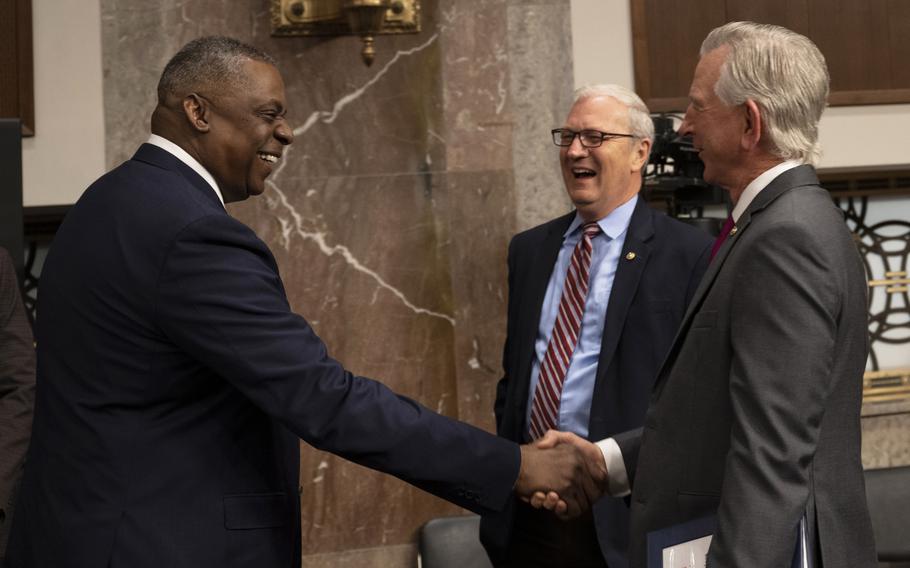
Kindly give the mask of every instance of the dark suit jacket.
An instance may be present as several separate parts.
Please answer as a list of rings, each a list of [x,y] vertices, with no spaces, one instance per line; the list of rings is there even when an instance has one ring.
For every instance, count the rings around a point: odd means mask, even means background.
[[[589,426],[589,440],[599,440],[642,424],[651,387],[687,305],[706,267],[712,239],[708,234],[653,210],[640,198],[632,216],[609,299],[597,373],[592,385],[593,395]],[[563,240],[563,234],[576,215],[572,213],[514,236],[509,249],[509,299],[507,336],[503,358],[504,377],[498,383],[495,409],[498,434],[513,441],[523,440],[534,348],[545,292]],[[628,508],[621,501],[605,497],[596,504],[594,514],[601,550],[611,568],[625,566],[628,543]],[[481,536],[492,558],[502,558],[514,518],[510,510],[483,518]],[[633,261],[626,258],[628,252],[636,253]]]
[[[35,353],[31,327],[27,319],[21,298],[14,265],[6,249],[0,248],[0,561],[4,557],[5,549],[14,508],[14,501],[23,466],[31,428],[35,380]]]
[[[521,460],[518,445],[436,414],[369,379],[353,376],[327,355],[325,347],[306,322],[290,310],[273,256],[249,228],[229,216],[205,181],[169,153],[145,144],[133,158],[94,183],[67,214],[42,271],[38,328],[39,374],[34,432],[8,556],[12,567],[288,567],[300,565],[299,465],[298,436],[314,446],[399,477],[459,505],[481,513],[501,509],[509,499]]]
[[[876,566],[860,458],[860,416],[862,377],[867,355],[867,286],[862,262],[841,214],[808,165],[783,173],[757,195],[737,223],[737,232],[721,247],[694,297],[655,386],[641,438],[632,434],[618,439],[633,481],[631,565],[644,568],[647,531],[717,512],[719,528],[710,548],[709,567],[778,568],[789,565],[795,546],[799,518],[807,511],[810,537],[821,556],[817,566],[859,568]]]

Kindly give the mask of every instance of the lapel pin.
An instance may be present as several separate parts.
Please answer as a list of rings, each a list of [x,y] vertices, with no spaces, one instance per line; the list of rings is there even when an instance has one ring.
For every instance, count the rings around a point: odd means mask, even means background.
[[[636,258],[636,254],[637,253],[629,251],[625,256],[626,259],[632,261],[630,260],[634,260]]]
[[[730,236],[732,237],[733,236],[737,233],[738,229],[737,226],[734,225],[731,229],[729,235]]]

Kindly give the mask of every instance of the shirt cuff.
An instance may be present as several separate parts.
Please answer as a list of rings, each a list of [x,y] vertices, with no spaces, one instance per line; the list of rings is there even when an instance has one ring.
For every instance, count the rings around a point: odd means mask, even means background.
[[[608,438],[595,443],[603,454],[608,474],[608,491],[611,496],[616,497],[624,497],[630,494],[630,489],[627,472],[620,448],[613,438]]]

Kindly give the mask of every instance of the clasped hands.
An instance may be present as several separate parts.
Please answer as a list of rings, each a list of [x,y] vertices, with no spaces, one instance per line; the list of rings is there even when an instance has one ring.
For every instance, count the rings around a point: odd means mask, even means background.
[[[608,491],[607,469],[602,452],[595,444],[572,433],[550,430],[541,438],[530,444],[521,446],[521,467],[515,487],[516,495],[536,508],[544,508],[552,511],[561,518],[568,519],[575,517],[590,509],[597,500]]]

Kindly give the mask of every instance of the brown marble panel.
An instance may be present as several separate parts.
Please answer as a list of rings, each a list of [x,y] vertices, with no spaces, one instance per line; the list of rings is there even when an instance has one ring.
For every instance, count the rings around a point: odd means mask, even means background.
[[[395,545],[314,555],[304,555],[303,560],[303,566],[309,568],[411,568],[417,565],[417,550],[415,545]]]
[[[495,432],[493,408],[497,381],[502,377],[502,350],[505,332],[508,293],[506,256],[509,241],[514,231],[514,211],[513,176],[510,170],[480,172],[452,172],[445,176],[445,190],[435,202],[437,214],[444,224],[442,233],[447,244],[454,302],[455,328],[454,367],[457,376],[458,418]]]
[[[330,353],[354,372],[382,380],[386,385],[448,415],[458,416],[453,360],[454,326],[449,270],[434,222],[429,176],[357,176],[287,180],[280,173],[265,198],[232,208],[232,213],[252,226],[276,254],[293,309],[308,319],[329,347]],[[304,543],[307,554],[410,542],[417,527],[431,517],[455,513],[458,509],[392,478],[365,469],[324,453],[303,447],[301,469]]]
[[[507,22],[507,5],[501,0],[476,0],[472,1],[440,0],[440,39],[443,51],[441,77],[444,87],[444,116],[447,163],[449,171],[485,171],[511,168],[511,150],[513,119],[510,106],[508,49]]]

